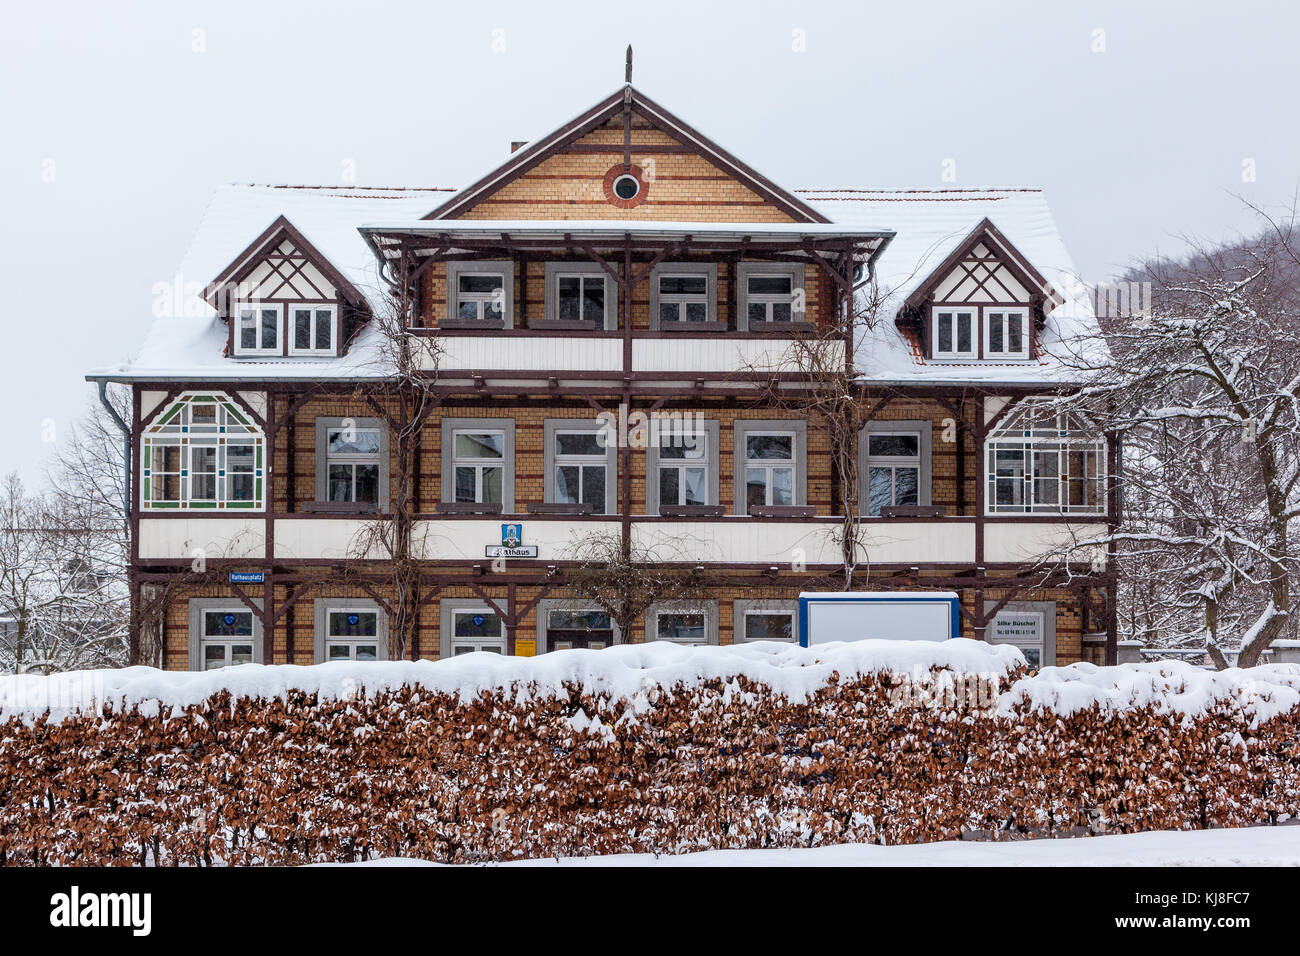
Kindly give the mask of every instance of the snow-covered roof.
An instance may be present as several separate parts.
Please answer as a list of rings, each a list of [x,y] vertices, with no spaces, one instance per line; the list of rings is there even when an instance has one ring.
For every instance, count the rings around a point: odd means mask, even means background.
[[[122,377],[137,380],[233,379],[375,377],[374,350],[366,347],[374,330],[363,330],[345,356],[329,359],[232,360],[223,355],[228,332],[213,308],[202,299],[203,290],[282,214],[378,311],[383,300],[376,258],[357,228],[363,222],[393,218],[417,218],[454,190],[447,188],[394,188],[229,184],[218,188],[206,208],[177,273],[183,292],[183,302],[174,304],[172,295],[162,295],[163,309],[155,309],[156,318],[138,354],[131,362],[92,373],[92,377]]]
[[[1079,277],[1061,239],[1042,189],[956,189],[830,187],[795,190],[839,227],[893,229],[897,234],[876,261],[876,278],[884,297],[874,328],[858,330],[855,360],[864,379],[880,382],[1050,384],[1072,379],[1071,363],[1059,359],[1078,354],[1098,329],[1090,294]],[[893,323],[902,304],[987,217],[1065,301],[1049,313],[1039,341],[1047,356],[1027,362],[939,362],[921,359],[914,346]]]
[[[863,377],[871,381],[913,383],[1049,384],[1070,379],[1069,367],[1051,356],[1020,363],[940,363],[923,359],[893,321],[900,304],[986,216],[1066,301],[1050,313],[1039,343],[1048,353],[1072,351],[1097,328],[1090,297],[1078,279],[1041,190],[820,188],[795,191],[830,220],[832,224],[564,221],[563,232],[634,231],[638,233],[830,237],[895,234],[876,261],[876,278],[888,295],[876,324],[858,334],[856,360]],[[91,377],[149,380],[363,379],[383,374],[375,360],[377,331],[367,326],[355,339],[344,357],[325,359],[280,358],[231,360],[223,355],[228,330],[202,296],[203,289],[282,215],[380,311],[383,294],[375,255],[360,230],[374,226],[429,231],[556,231],[556,223],[522,220],[510,223],[420,219],[453,189],[433,187],[397,188],[229,184],[218,189],[208,205],[179,270],[184,295],[181,306],[161,309],[137,356],[130,362],[91,373]]]

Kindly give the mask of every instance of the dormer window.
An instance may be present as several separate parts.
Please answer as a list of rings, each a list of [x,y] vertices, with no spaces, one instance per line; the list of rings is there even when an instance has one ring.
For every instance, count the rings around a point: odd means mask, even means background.
[[[234,339],[235,355],[281,355],[281,331],[283,310],[280,305],[260,304],[239,304],[232,310],[237,322]]]
[[[998,307],[984,309],[985,333],[985,356],[991,358],[1028,359],[1028,314],[1026,309],[1004,308]]]
[[[941,306],[933,308],[933,325],[932,329],[933,357],[937,359],[972,359],[976,357],[976,337],[975,333],[976,313],[973,308],[945,307]]]
[[[295,355],[323,354],[330,355],[335,354],[335,348],[338,311],[336,306],[330,305],[290,306],[290,327],[291,331],[290,354]]]

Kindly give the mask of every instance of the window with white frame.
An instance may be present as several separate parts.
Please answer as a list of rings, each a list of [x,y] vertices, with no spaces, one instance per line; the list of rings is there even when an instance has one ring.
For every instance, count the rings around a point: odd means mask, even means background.
[[[779,641],[790,642],[794,640],[796,635],[795,610],[763,609],[745,609],[739,623],[739,639],[744,642],[761,641]]]
[[[1005,308],[984,308],[985,340],[984,344],[985,358],[1028,358],[1028,313],[1026,309]]]
[[[455,303],[455,315],[458,319],[477,321],[498,321],[504,319],[505,299],[505,279],[503,273],[491,271],[465,271],[456,272],[454,289]]]
[[[204,608],[200,613],[201,629],[199,650],[201,665],[204,670],[212,670],[228,666],[252,663],[254,659],[254,620],[252,611],[240,604],[226,608]]]
[[[666,429],[658,435],[657,462],[659,506],[709,505],[709,490],[712,477],[709,473],[709,433],[703,430],[695,431]]]
[[[1048,513],[1103,514],[1106,508],[1105,491],[1106,448],[1104,439],[1065,412],[1054,412],[1037,403],[1030,403],[1013,414],[989,436],[986,446],[988,513]]]
[[[556,284],[555,297],[557,319],[569,321],[590,321],[600,328],[604,326],[606,303],[606,283],[604,275],[591,273],[559,273],[553,278]]]
[[[456,609],[451,614],[452,632],[451,653],[457,656],[478,651],[502,654],[506,653],[506,641],[504,627],[498,615],[486,607]]]
[[[366,607],[329,606],[325,611],[324,661],[348,660],[355,661],[375,661],[381,659],[381,642],[378,610]]]
[[[793,505],[795,497],[796,453],[796,441],[794,432],[758,432],[750,431],[745,433],[744,459],[747,506]]]
[[[703,273],[658,273],[657,278],[657,298],[660,324],[705,322],[711,319],[709,312],[709,278]]]
[[[290,355],[308,354],[334,354],[338,311],[335,305],[315,305],[289,306],[290,320]]]
[[[182,395],[146,426],[141,442],[142,467],[141,488],[142,507],[146,509],[237,509],[256,510],[262,508],[263,468],[263,437],[259,429],[224,394],[195,392]]]
[[[596,430],[556,430],[553,435],[554,477],[554,499],[557,503],[590,505],[593,513],[605,513],[607,509],[607,496],[609,451],[599,439],[600,432]]]
[[[328,501],[368,503],[378,506],[380,495],[381,454],[383,445],[380,429],[371,427],[340,427],[327,429],[326,461]]]
[[[964,307],[938,306],[933,308],[933,325],[932,332],[933,354],[934,358],[959,358],[963,359],[976,357],[976,311],[972,308]]]
[[[914,505],[919,504],[921,472],[921,435],[919,431],[874,431],[866,433],[867,449],[867,515],[880,516],[884,507]]]
[[[700,645],[708,643],[708,614],[704,608],[689,608],[687,609],[657,610],[654,614],[653,639],[689,645]]]
[[[234,342],[236,355],[281,354],[281,332],[283,309],[280,304],[244,303],[236,305],[232,311],[236,324]]]
[[[453,471],[456,502],[502,504],[505,457],[505,437],[502,431],[456,430],[453,434]]]
[[[746,275],[746,301],[748,321],[751,328],[772,323],[789,323],[796,319],[796,291],[794,277],[787,273],[751,273]]]

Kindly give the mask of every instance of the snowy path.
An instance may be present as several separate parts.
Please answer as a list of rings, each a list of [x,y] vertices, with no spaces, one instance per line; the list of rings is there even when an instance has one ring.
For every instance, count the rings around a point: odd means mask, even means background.
[[[517,861],[506,865],[579,867],[602,866],[1119,866],[1300,866],[1300,825],[1201,831],[1166,831],[1087,838],[990,843],[982,842],[951,842],[890,847],[855,844],[796,850],[722,850],[660,857],[632,854],[597,857]],[[437,865],[415,860],[389,859],[360,865]]]

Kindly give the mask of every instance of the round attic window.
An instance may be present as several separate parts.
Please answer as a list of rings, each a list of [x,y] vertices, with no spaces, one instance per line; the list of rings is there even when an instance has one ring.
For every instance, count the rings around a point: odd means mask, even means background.
[[[620,162],[609,168],[603,179],[602,188],[606,200],[615,206],[626,209],[638,206],[647,200],[648,182],[639,166],[634,164],[627,168]]]
[[[620,199],[626,201],[634,199],[640,191],[640,181],[633,175],[626,174],[618,177],[614,182],[613,187],[614,194]]]

